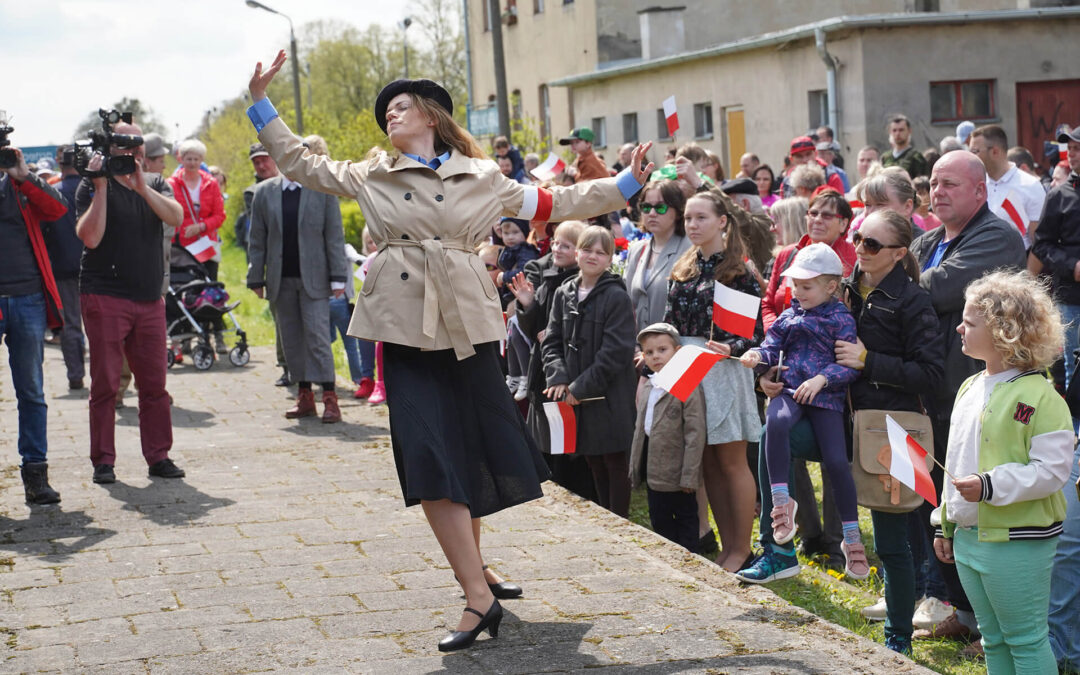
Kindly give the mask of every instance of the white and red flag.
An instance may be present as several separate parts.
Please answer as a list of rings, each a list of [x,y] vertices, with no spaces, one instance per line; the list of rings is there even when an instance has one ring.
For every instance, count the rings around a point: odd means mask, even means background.
[[[669,136],[674,136],[679,127],[675,97],[672,95],[663,101],[663,110]]]
[[[653,386],[667,391],[676,398],[685,403],[691,394],[704,378],[711,368],[725,356],[694,345],[688,345],[680,348],[669,361],[652,380]]]
[[[550,453],[554,455],[559,454],[572,454],[576,452],[577,425],[574,410],[568,403],[560,402],[544,402],[543,409],[549,425],[550,447]]]
[[[714,288],[713,321],[718,327],[729,333],[748,338],[753,338],[761,301],[760,297],[734,290],[716,281]]]
[[[1002,208],[1008,215],[1011,221],[1017,228],[1023,237],[1027,235],[1027,226],[1029,221],[1023,207],[1022,203],[1018,198],[1014,199],[1015,193],[1011,191],[1002,204]]]
[[[928,452],[920,446],[903,427],[890,416],[886,414],[886,423],[891,452],[889,471],[892,476],[936,507],[938,503],[937,495],[926,461]]]
[[[215,242],[205,235],[185,246],[185,249],[195,257],[197,261],[201,263],[211,259],[216,254]]]
[[[550,153],[544,162],[531,171],[532,175],[539,180],[544,181],[553,179],[565,170],[565,163],[559,156],[554,153]]]
[[[1059,155],[1059,161],[1064,162],[1068,161],[1068,143],[1058,143]]]

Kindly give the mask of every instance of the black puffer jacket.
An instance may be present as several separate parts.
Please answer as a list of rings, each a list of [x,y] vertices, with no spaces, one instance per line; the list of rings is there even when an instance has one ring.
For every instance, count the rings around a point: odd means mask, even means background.
[[[1073,171],[1065,183],[1054,188],[1048,193],[1035,235],[1033,252],[1046,266],[1046,271],[1052,274],[1055,297],[1061,303],[1080,306],[1080,283],[1075,280],[1074,271],[1080,256],[1080,175]]]
[[[962,354],[960,338],[955,329],[960,322],[965,301],[964,292],[968,284],[993,270],[1004,269],[1019,271],[1026,266],[1026,254],[1022,238],[1015,227],[996,217],[985,204],[972,217],[962,231],[948,243],[939,266],[925,269],[945,234],[944,226],[926,232],[914,241],[909,248],[923,270],[918,284],[929,292],[932,305],[938,316],[941,330],[945,341],[945,372],[943,382],[933,399],[933,413],[938,419],[949,420],[955,397],[963,381],[984,368],[984,363]]]
[[[577,418],[577,454],[594,455],[628,451],[631,445],[635,418],[635,398],[637,375],[633,365],[636,325],[631,301],[621,278],[606,271],[583,301],[578,301],[579,276],[575,276],[559,287],[554,296],[547,332],[542,345],[545,375],[548,387],[568,383],[572,395],[579,400],[598,397],[602,400],[585,402],[575,407]]]
[[[865,302],[858,291],[859,267],[855,267],[851,277],[843,281],[843,297],[857,323],[857,334],[867,352],[864,368],[859,373],[859,378],[849,386],[853,408],[916,411],[921,409],[919,397],[929,397],[940,387],[944,372],[944,337],[928,293],[909,277],[901,265],[897,264],[868,295]]]
[[[521,330],[532,342],[527,376],[528,399],[529,405],[527,425],[539,447],[545,450],[549,448],[548,427],[541,405],[548,400],[542,393],[546,387],[541,342],[536,338],[540,332],[546,330],[555,291],[561,284],[578,273],[577,265],[567,268],[557,268],[552,261],[552,253],[525,263],[524,270],[525,277],[534,286],[534,302],[527,308],[518,307],[516,312]]]

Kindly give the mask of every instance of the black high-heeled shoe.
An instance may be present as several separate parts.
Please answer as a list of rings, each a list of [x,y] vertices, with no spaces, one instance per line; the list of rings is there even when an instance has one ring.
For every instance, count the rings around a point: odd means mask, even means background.
[[[496,598],[483,616],[480,612],[470,607],[465,607],[464,611],[469,612],[481,617],[480,622],[472,630],[452,632],[438,643],[438,651],[445,652],[463,649],[473,644],[480,633],[487,629],[492,638],[497,638],[499,626],[503,617],[503,609]]]
[[[519,585],[505,581],[498,583],[489,583],[488,586],[494,596],[498,599],[513,599],[522,596],[523,590]],[[482,569],[487,570],[488,566],[485,564]]]

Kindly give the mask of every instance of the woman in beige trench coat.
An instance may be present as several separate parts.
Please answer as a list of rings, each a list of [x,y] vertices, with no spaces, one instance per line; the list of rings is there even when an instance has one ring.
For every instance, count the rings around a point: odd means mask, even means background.
[[[542,495],[539,483],[547,478],[546,468],[503,382],[498,362],[498,341],[506,337],[498,295],[475,251],[500,216],[555,221],[586,218],[619,209],[639,189],[654,165],[640,169],[648,144],[636,149],[629,169],[618,176],[551,190],[522,185],[503,176],[467,132],[452,120],[453,105],[448,92],[430,80],[398,80],[386,86],[375,101],[375,116],[395,150],[362,162],[336,161],[307,152],[266,100],[266,87],[287,60],[283,50],[264,73],[259,62],[249,84],[254,103],[247,113],[283,174],[307,188],[358,200],[379,253],[359,297],[348,333],[362,339],[383,341],[388,403],[395,461],[407,506],[419,503],[466,596],[466,608],[456,630],[438,644],[442,652],[468,647],[485,628],[495,638],[503,612],[496,598],[519,597],[521,588],[505,582],[484,565],[479,547],[480,517]]]

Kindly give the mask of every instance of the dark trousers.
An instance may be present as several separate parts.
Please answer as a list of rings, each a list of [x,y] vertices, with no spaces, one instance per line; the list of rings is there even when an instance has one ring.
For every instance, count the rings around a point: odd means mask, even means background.
[[[698,533],[699,523],[696,497],[694,493],[658,491],[648,488],[647,495],[651,526],[656,533],[682,546],[692,552],[696,553],[699,540]]]
[[[789,475],[791,459],[790,433],[795,424],[805,416],[810,421],[822,458],[822,466],[828,473],[836,505],[843,522],[858,521],[855,488],[847,457],[843,412],[798,404],[790,395],[781,394],[770,401],[766,414],[768,434],[765,449],[770,476],[781,477]],[[762,490],[766,489],[763,481]]]
[[[624,451],[597,455],[586,455],[586,460],[592,473],[598,498],[599,505],[625,518],[629,516],[630,490],[628,452]]]

